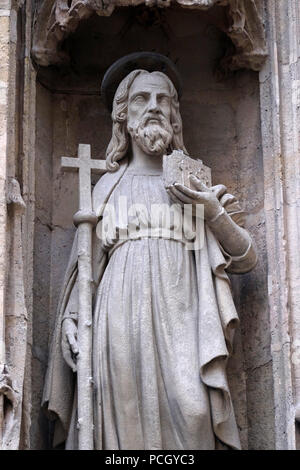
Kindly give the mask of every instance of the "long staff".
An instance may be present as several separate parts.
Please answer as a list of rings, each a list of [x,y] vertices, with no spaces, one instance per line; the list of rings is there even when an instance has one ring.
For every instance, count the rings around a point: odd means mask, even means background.
[[[91,152],[90,145],[83,144],[79,144],[77,158],[66,157],[62,157],[62,168],[66,170],[75,170],[79,171],[79,210],[74,216],[74,223],[78,228],[78,303],[79,307],[78,316],[78,345],[79,353],[77,357],[78,422],[79,442],[79,450],[92,450],[94,447],[93,430],[93,386],[92,363],[92,284],[93,280],[92,275],[92,232],[97,220],[96,216],[92,209],[91,188],[91,170],[103,174],[106,170],[106,166],[104,161],[91,159]]]

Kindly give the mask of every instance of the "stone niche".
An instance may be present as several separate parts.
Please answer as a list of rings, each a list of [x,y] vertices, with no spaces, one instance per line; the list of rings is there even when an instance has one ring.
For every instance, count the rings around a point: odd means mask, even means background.
[[[37,66],[36,115],[36,214],[34,238],[34,284],[32,382],[31,449],[45,449],[51,446],[51,427],[40,408],[44,377],[47,365],[49,341],[51,337],[60,290],[74,233],[72,218],[77,209],[78,199],[78,180],[76,174],[62,172],[60,168],[60,156],[76,156],[78,143],[91,143],[93,158],[104,158],[111,131],[110,115],[101,100],[100,83],[107,68],[117,59],[128,53],[139,51],[155,51],[167,55],[176,63],[182,77],[183,93],[181,104],[185,144],[191,155],[202,159],[212,170],[214,184],[223,183],[238,197],[248,212],[247,226],[256,243],[259,261],[257,267],[249,274],[232,277],[232,286],[241,323],[235,339],[235,352],[228,365],[228,372],[243,449],[274,449],[274,431],[272,369],[267,291],[267,263],[265,243],[264,196],[260,122],[260,106],[258,72],[244,69],[228,73],[221,70],[220,62],[232,45],[222,26],[227,21],[225,8],[216,6],[207,11],[184,9],[177,4],[164,9],[141,6],[118,8],[108,17],[91,14],[60,45],[61,50],[67,53],[70,61],[57,65]]]

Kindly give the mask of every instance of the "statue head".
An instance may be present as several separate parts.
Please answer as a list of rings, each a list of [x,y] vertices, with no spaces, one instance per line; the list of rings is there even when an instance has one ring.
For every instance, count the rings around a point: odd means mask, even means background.
[[[175,150],[182,150],[187,153],[183,143],[182,128],[182,122],[179,110],[179,103],[176,89],[170,79],[163,72],[149,72],[145,70],[134,70],[121,81],[114,97],[112,115],[113,126],[112,131],[112,137],[107,149],[106,155],[107,167],[109,171],[117,170],[119,166],[118,162],[126,155],[131,139],[135,140],[136,144],[148,155],[162,155]]]

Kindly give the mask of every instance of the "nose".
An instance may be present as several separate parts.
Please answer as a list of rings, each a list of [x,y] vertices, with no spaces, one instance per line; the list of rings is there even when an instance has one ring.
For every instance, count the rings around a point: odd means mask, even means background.
[[[158,102],[157,103],[157,98],[156,94],[151,94],[148,106],[148,112],[154,112],[154,113],[159,111]]]

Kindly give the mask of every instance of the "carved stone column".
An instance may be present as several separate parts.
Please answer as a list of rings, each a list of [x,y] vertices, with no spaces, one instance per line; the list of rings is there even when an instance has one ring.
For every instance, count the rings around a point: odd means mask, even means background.
[[[28,446],[30,398],[26,395],[30,392],[30,376],[25,373],[28,348],[30,341],[30,326],[31,308],[33,239],[34,173],[34,148],[33,143],[35,132],[35,104],[34,100],[35,74],[29,57],[31,32],[31,2],[2,0],[0,4],[0,67],[1,76],[0,87],[0,265],[0,428],[0,448],[12,450]]]
[[[269,58],[260,74],[262,131],[264,166],[266,226],[268,259],[270,322],[272,345],[276,444],[276,449],[295,449],[295,426],[296,408],[299,416],[300,394],[300,277],[300,193],[299,116],[300,95],[299,78],[299,57],[300,9],[298,0],[265,0],[265,13]]]
[[[8,217],[7,210],[7,176],[9,172],[9,146],[8,142],[9,132],[9,88],[11,65],[11,55],[13,51],[13,41],[16,25],[16,18],[11,8],[9,1],[3,1],[0,5],[0,71],[1,75],[0,90],[0,101],[1,105],[0,116],[0,449],[2,446],[5,433],[4,410],[6,397],[9,392],[10,384],[6,372],[6,364],[5,325],[5,313],[6,315],[5,303],[7,280],[7,221]]]

